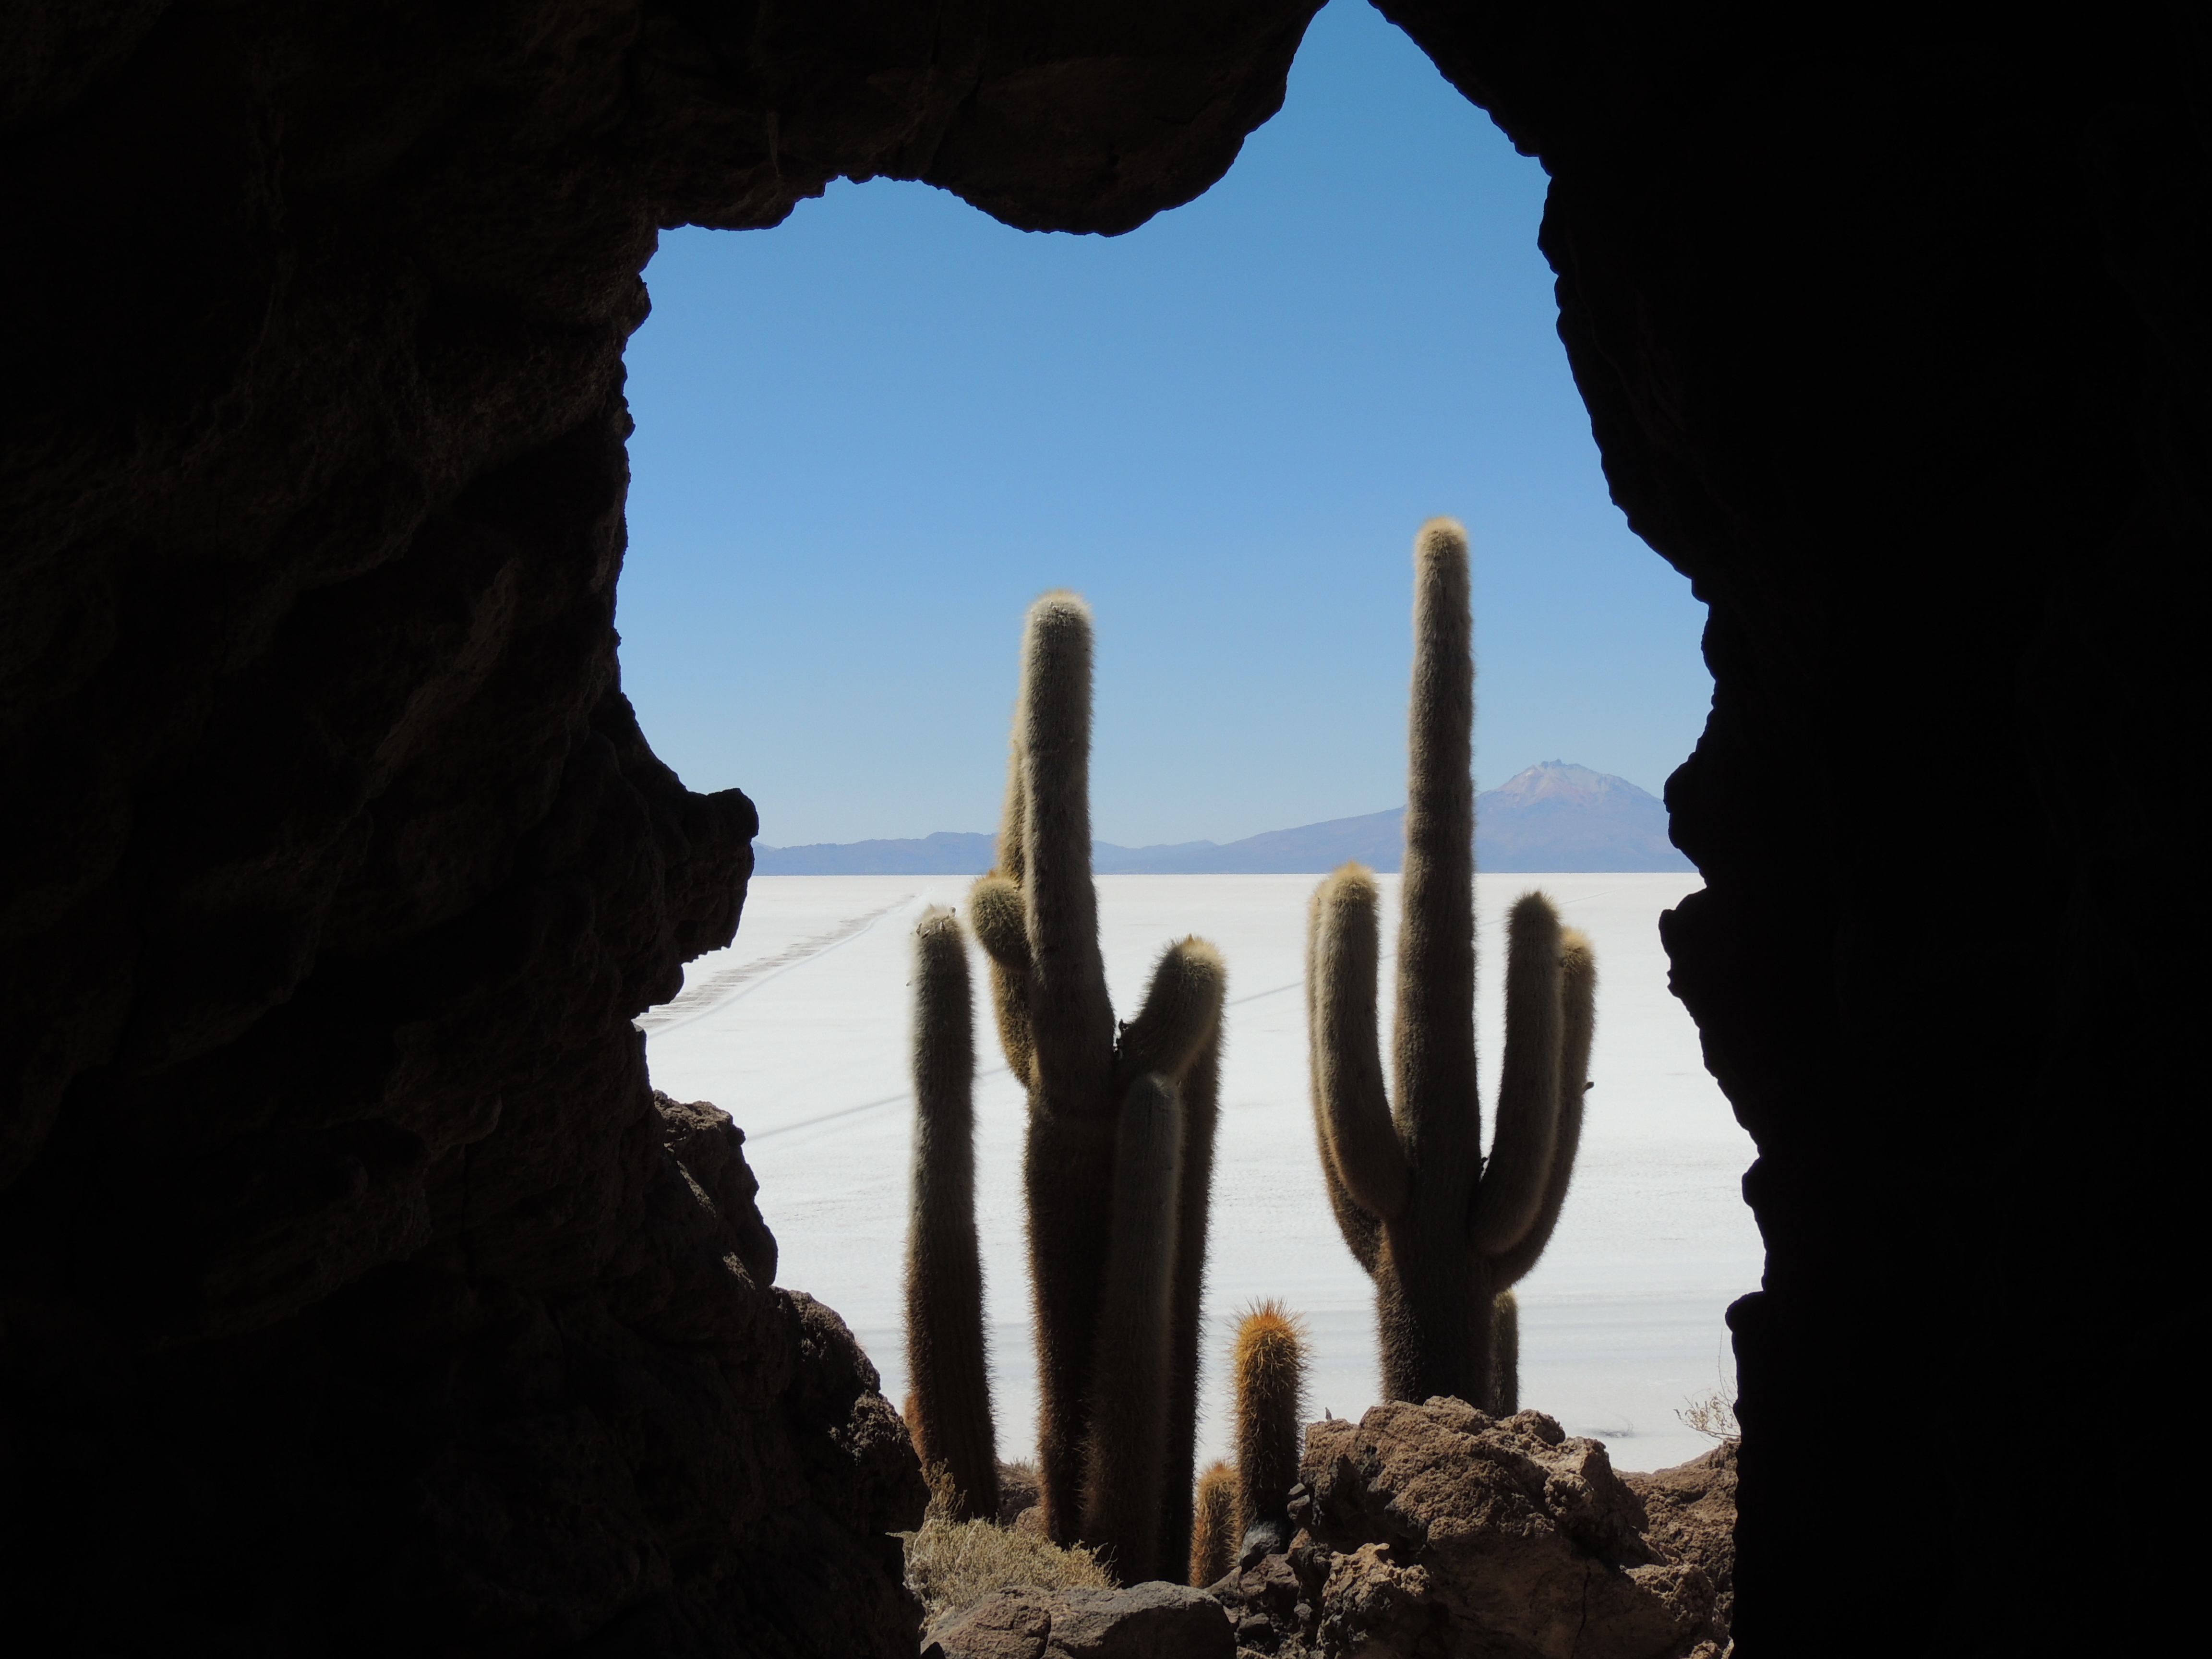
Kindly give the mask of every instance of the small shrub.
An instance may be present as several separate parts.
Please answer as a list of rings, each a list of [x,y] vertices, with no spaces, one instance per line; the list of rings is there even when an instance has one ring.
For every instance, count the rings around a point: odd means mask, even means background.
[[[923,1603],[925,1625],[965,1608],[1000,1589],[1115,1588],[1115,1580],[1089,1548],[1061,1548],[1037,1532],[1012,1529],[990,1520],[956,1521],[951,1483],[939,1467],[927,1470],[933,1494],[921,1528],[904,1535],[907,1584]]]
[[[1727,1380],[1724,1370],[1717,1365],[1717,1388],[1702,1395],[1686,1399],[1685,1407],[1677,1409],[1674,1415],[1688,1428],[1728,1445],[1740,1443],[1741,1431],[1732,1400],[1733,1389]]]

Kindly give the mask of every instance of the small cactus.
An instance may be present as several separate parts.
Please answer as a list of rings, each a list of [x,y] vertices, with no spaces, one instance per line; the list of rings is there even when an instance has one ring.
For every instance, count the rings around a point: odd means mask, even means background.
[[[1188,1583],[1201,1589],[1218,1582],[1237,1565],[1242,1529],[1239,1524],[1240,1500],[1237,1472],[1231,1463],[1217,1461],[1200,1478],[1196,1489]]]
[[[1495,1300],[1494,1320],[1492,1414],[1501,1418],[1512,1416],[1519,1411],[1518,1334],[1517,1298],[1510,1289],[1499,1292]]]
[[[1383,1391],[1391,1401],[1452,1395],[1491,1410],[1498,1400],[1497,1300],[1535,1263],[1555,1225],[1574,1167],[1594,1020],[1595,962],[1587,939],[1562,927],[1549,899],[1530,891],[1509,915],[1504,1039],[1496,1135],[1485,1163],[1474,1043],[1473,675],[1467,538],[1456,522],[1436,519],[1415,539],[1415,637],[1394,1060],[1395,1105],[1386,1097],[1377,1040],[1378,894],[1370,872],[1346,864],[1320,884],[1310,908],[1307,987],[1314,1114],[1327,1193],[1347,1246],[1376,1283]]]
[[[1009,1067],[1030,1095],[1024,1175],[1039,1376],[1040,1517],[1053,1540],[1098,1545],[1126,1583],[1180,1570],[1188,1550],[1198,1320],[1218,1100],[1218,1038],[1225,975],[1218,951],[1192,937],[1164,952],[1139,1013],[1117,1031],[1099,951],[1088,808],[1092,640],[1089,611],[1074,594],[1042,596],[1029,612],[997,867],[971,891],[971,923],[992,963],[993,1005]]]
[[[905,1289],[908,1354],[912,1390],[908,1398],[908,1429],[925,1468],[941,1465],[955,1520],[996,1517],[999,1503],[997,1465],[985,1346],[982,1274],[974,1209],[973,1014],[967,951],[957,921],[949,909],[932,908],[924,914],[915,933],[912,1068],[916,1104]]]
[[[1303,1324],[1276,1302],[1266,1301],[1254,1307],[1240,1322],[1232,1357],[1238,1485],[1238,1553],[1255,1528],[1273,1528],[1277,1547],[1286,1547],[1290,1537],[1286,1513],[1291,1488],[1298,1480],[1303,1434],[1301,1406],[1305,1366]]]

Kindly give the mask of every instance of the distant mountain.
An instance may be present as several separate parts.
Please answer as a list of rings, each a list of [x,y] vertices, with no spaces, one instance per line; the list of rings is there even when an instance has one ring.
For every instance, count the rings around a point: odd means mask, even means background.
[[[798,875],[862,874],[981,874],[991,867],[995,857],[994,835],[939,831],[921,839],[872,840],[847,844],[816,844],[782,848],[756,845],[755,873]]]
[[[1533,767],[1477,798],[1476,867],[1490,872],[1688,871],[1693,866],[1668,841],[1662,802],[1625,780],[1555,761]],[[1382,872],[1398,872],[1402,862],[1403,807],[1258,835],[1224,846],[1205,841],[1133,848],[1094,842],[1093,867],[1097,873],[1320,873],[1354,859]],[[995,841],[992,835],[939,832],[924,838],[787,848],[756,847],[757,872],[763,874],[980,874],[994,862]]]
[[[1477,799],[1477,868],[1498,872],[1690,871],[1693,864],[1669,842],[1667,812],[1663,802],[1625,780],[1558,761],[1529,768]]]

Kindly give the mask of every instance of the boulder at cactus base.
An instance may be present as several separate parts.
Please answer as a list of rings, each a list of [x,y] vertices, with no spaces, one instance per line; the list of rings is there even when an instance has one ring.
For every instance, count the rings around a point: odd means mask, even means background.
[[[1446,1652],[1571,1659],[1686,1659],[1726,1640],[1725,1613],[1707,1567],[1680,1549],[1681,1534],[1654,1530],[1637,1486],[1653,1479],[1616,1474],[1600,1441],[1566,1436],[1554,1420],[1535,1411],[1496,1420],[1454,1399],[1377,1406],[1357,1423],[1331,1419],[1308,1427],[1303,1492],[1291,1511],[1304,1530],[1289,1552],[1306,1611],[1300,1646],[1331,1659]]]
[[[923,1659],[1235,1659],[1237,1640],[1219,1604],[1198,1590],[1154,1581],[1121,1589],[1004,1590],[933,1626],[924,1640]]]

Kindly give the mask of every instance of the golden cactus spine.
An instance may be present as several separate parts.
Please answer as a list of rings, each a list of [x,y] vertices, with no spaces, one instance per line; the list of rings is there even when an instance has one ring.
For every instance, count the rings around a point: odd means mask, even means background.
[[[1168,947],[1138,1015],[1117,1033],[1098,945],[1087,804],[1092,643],[1090,612],[1076,595],[1056,592],[1037,600],[1028,615],[997,868],[974,888],[970,915],[992,963],[993,1004],[1009,1067],[1030,1095],[1024,1176],[1039,1378],[1039,1468],[1042,1521],[1054,1540],[1099,1545],[1127,1582],[1180,1570],[1188,1547],[1190,1457],[1197,1321],[1216,1110],[1214,1058],[1224,981],[1218,952],[1194,938]]]
[[[1310,908],[1307,987],[1314,1115],[1327,1192],[1346,1244],[1376,1283],[1384,1395],[1395,1401],[1451,1395],[1487,1410],[1497,1401],[1496,1299],[1531,1267],[1549,1239],[1572,1175],[1594,1018],[1595,962],[1586,939],[1562,927],[1548,898],[1531,891],[1508,915],[1506,1030],[1496,1133],[1485,1162],[1474,1040],[1473,685],[1468,560],[1465,531],[1453,520],[1431,520],[1416,536],[1413,665],[1392,1091],[1385,1090],[1377,1034],[1378,896],[1371,872],[1348,864],[1321,883]]]
[[[1237,1459],[1239,1489],[1238,1535],[1241,1540],[1258,1527],[1275,1531],[1274,1547],[1286,1547],[1291,1535],[1286,1513],[1291,1490],[1299,1479],[1305,1356],[1302,1323],[1274,1301],[1253,1307],[1240,1323],[1232,1355]]]
[[[905,1289],[908,1356],[912,1389],[908,1402],[909,1429],[925,1468],[941,1465],[952,1489],[955,1517],[961,1520],[996,1517],[999,1501],[997,1465],[985,1343],[982,1272],[975,1218],[972,996],[964,939],[951,911],[932,907],[921,920],[915,939],[912,1072],[916,1099]]]
[[[1201,1589],[1219,1581],[1237,1565],[1242,1529],[1238,1519],[1241,1510],[1237,1471],[1227,1462],[1216,1462],[1201,1474],[1196,1487],[1188,1583]]]

